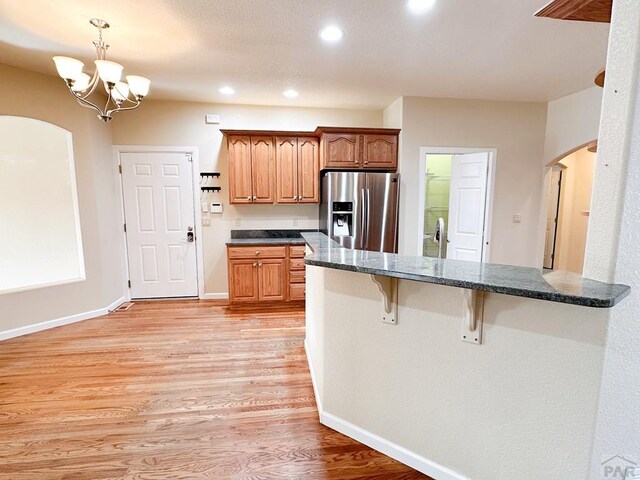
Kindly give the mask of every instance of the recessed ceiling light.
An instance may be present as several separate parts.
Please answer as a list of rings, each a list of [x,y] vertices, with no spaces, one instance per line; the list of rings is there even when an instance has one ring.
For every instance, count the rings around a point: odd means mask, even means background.
[[[430,10],[435,4],[437,0],[407,0],[407,6],[412,13],[417,14],[423,14]]]
[[[344,34],[342,30],[338,27],[334,25],[330,25],[322,29],[319,34],[322,40],[333,43],[338,41],[342,38]]]
[[[233,88],[226,86],[219,89],[219,92],[225,95],[232,95],[236,92],[235,91]]]
[[[296,90],[290,89],[289,89],[285,91],[284,90],[283,95],[289,98],[294,98],[298,96],[299,94]]]

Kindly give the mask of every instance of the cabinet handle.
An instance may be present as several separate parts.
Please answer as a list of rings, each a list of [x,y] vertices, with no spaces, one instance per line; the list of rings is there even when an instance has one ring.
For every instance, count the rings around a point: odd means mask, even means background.
[[[255,196],[253,196],[253,201],[256,201],[257,199],[257,197]]]
[[[260,251],[256,251],[255,255],[259,255],[260,253]]]
[[[251,201],[252,197],[250,195],[249,197],[248,195],[247,200]]]
[[[364,164],[368,164],[369,163],[368,160],[365,160]]]
[[[256,263],[253,263],[253,267],[257,267],[258,265],[257,261]]]
[[[258,268],[262,267],[262,264],[260,263],[258,263]]]

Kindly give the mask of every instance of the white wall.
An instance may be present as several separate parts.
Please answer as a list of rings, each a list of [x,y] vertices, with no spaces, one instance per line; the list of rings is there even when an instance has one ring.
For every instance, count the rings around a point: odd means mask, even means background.
[[[400,206],[400,253],[413,255],[418,251],[416,226],[419,215],[419,185],[423,177],[419,169],[420,147],[464,147],[497,148],[496,176],[492,228],[491,262],[529,266],[536,263],[537,234],[540,227],[540,203],[542,188],[542,173],[539,167],[543,152],[546,112],[546,103],[504,102],[407,97],[402,98],[402,120],[401,155],[399,168],[402,178]],[[522,215],[522,224],[512,224],[512,216],[518,213]]]
[[[399,280],[398,325],[384,324],[379,317],[382,300],[378,289],[367,275],[308,266],[308,282],[321,282],[324,288],[321,315],[307,317],[307,321],[320,324],[308,326],[308,332],[323,331],[322,344],[312,352],[311,362],[314,368],[322,363],[323,387],[320,393],[323,413],[332,416],[333,425],[352,424],[412,453],[403,458],[419,458],[418,466],[443,466],[439,471],[422,470],[439,479],[468,478],[476,480],[549,479],[583,479],[587,477],[607,326],[607,311],[489,293],[485,297],[483,345],[475,345],[460,341],[464,299],[459,288]],[[446,468],[458,472],[455,477],[445,475]]]
[[[608,333],[595,437],[593,445],[591,479],[602,479],[601,461],[610,453],[624,455],[640,464],[640,355],[637,337],[640,306],[640,250],[637,245],[640,234],[640,121],[640,11],[637,0],[616,0],[614,4],[603,107],[603,118],[601,126],[585,268],[593,277],[606,279],[611,277],[611,262],[616,262],[612,280],[632,286],[630,296],[610,311]]]
[[[71,132],[73,137],[80,217],[85,265],[86,280],[71,284],[0,295],[0,333],[52,320],[105,308],[123,296],[124,290],[120,265],[123,248],[116,193],[117,181],[117,171],[113,166],[111,158],[111,127],[99,121],[93,112],[78,105],[69,94],[63,82],[56,78],[0,65],[0,114],[30,117],[57,125]]]
[[[291,206],[229,205],[228,198],[227,150],[220,129],[314,130],[319,125],[335,126],[382,127],[382,112],[378,110],[354,110],[249,106],[147,100],[138,110],[124,114],[113,121],[113,143],[117,145],[151,145],[194,146],[199,149],[200,171],[217,171],[221,173],[222,194],[210,194],[205,197],[209,201],[223,200],[224,214],[212,215],[210,226],[203,227],[203,239],[205,278],[205,292],[210,295],[225,296],[227,292],[226,242],[232,229],[273,229],[318,228],[318,207],[314,205],[308,206]],[[205,125],[204,118],[206,113],[219,113],[221,121],[220,125]]]
[[[603,89],[596,86],[589,88],[561,98],[548,103],[544,153],[543,161],[545,165],[566,155],[598,138]]]

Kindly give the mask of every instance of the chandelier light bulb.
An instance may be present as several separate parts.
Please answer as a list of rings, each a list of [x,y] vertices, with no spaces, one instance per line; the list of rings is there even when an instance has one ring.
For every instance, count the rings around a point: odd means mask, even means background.
[[[150,86],[150,80],[144,77],[140,76],[132,75],[127,75],[126,78],[130,90],[132,94],[138,97],[144,97],[148,94]]]
[[[83,92],[88,88],[91,81],[91,77],[85,73],[81,73],[75,80],[70,89],[74,92]]]
[[[61,78],[67,81],[75,81],[82,73],[84,63],[80,61],[73,58],[62,56],[54,56],[53,60],[55,64],[57,72]]]
[[[117,82],[112,90],[112,95],[115,101],[119,103],[123,101],[128,98],[129,93],[129,89],[130,89],[128,84],[124,82]]]
[[[101,80],[105,82],[114,84],[120,81],[122,74],[123,66],[115,62],[110,61],[106,60],[96,60],[95,63]]]

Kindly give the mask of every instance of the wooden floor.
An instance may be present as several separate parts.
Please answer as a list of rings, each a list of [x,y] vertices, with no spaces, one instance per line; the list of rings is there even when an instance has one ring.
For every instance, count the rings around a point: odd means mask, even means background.
[[[129,311],[113,313],[107,316],[6,341],[0,343],[0,479],[22,480],[27,479],[103,480],[110,479],[189,479],[193,478],[255,480],[288,479],[349,479],[404,480],[428,478],[397,462],[319,424],[303,347],[304,315],[299,311],[268,313],[231,312],[219,303],[202,301],[138,302]]]

